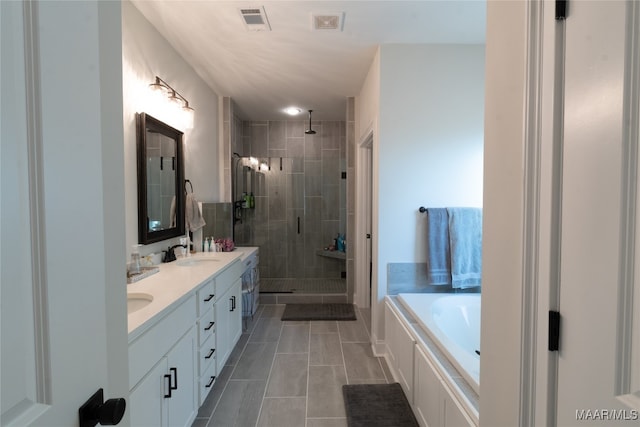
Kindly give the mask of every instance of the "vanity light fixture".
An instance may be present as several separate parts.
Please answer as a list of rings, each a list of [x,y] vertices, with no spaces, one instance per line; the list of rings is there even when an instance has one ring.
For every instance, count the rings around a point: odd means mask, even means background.
[[[162,79],[156,75],[154,83],[149,84],[149,87],[154,91],[167,95],[170,102],[180,108],[184,116],[184,122],[185,128],[189,129],[193,128],[194,110],[189,104],[188,100]]]

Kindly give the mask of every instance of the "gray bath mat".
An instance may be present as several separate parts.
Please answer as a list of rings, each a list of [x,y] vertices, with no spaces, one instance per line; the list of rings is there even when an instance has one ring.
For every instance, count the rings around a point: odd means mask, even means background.
[[[339,303],[330,303],[326,304],[315,303],[311,304],[287,304],[280,320],[352,320],[356,320],[355,310],[353,304]]]
[[[419,427],[416,419],[399,383],[391,384],[366,384],[346,385],[342,387],[348,427]]]

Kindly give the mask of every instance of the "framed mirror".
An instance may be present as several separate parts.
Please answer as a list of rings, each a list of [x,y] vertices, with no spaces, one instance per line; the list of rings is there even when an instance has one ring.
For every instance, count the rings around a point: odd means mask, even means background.
[[[137,129],[138,210],[138,225],[139,243],[148,244],[175,237],[185,235],[184,209],[185,197],[184,188],[183,133],[176,129],[145,113],[136,113]]]

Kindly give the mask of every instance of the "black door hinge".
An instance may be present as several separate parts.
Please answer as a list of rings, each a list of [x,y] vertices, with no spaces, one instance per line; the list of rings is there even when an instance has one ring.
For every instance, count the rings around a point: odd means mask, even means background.
[[[555,5],[555,19],[558,20],[565,20],[567,16],[567,10],[568,0],[556,0]]]
[[[559,351],[560,335],[560,325],[561,317],[559,311],[549,311],[549,324],[548,347],[548,351]]]

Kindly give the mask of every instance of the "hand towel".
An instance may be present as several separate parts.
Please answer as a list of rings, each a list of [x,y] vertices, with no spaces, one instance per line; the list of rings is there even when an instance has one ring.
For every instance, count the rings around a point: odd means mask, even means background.
[[[200,229],[206,224],[202,216],[199,206],[198,202],[193,195],[193,193],[189,193],[186,195],[185,208],[185,215],[187,230],[193,232]]]
[[[482,256],[482,210],[479,208],[447,208],[449,225],[449,235],[451,251],[451,283],[453,288],[464,288],[477,286],[481,286]]]
[[[427,283],[431,285],[444,285],[451,284],[451,268],[450,249],[449,228],[448,213],[446,208],[427,208]]]

